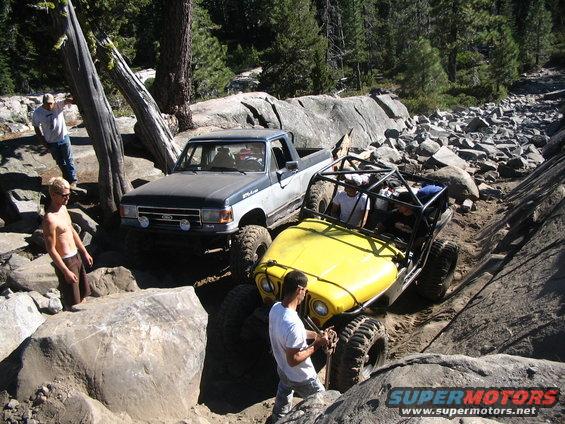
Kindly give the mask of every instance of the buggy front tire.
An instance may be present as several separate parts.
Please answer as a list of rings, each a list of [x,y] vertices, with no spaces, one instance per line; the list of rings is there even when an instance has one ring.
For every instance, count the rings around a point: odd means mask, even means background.
[[[388,343],[388,337],[384,324],[372,317],[360,315],[349,323],[341,332],[337,347],[333,357],[330,378],[330,388],[343,393],[356,384],[367,379],[374,370],[383,364],[386,358]]]

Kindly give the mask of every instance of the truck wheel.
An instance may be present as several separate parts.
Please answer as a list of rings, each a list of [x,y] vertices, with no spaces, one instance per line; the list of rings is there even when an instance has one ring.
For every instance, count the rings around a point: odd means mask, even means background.
[[[343,393],[354,385],[369,378],[374,369],[383,364],[386,357],[388,338],[384,325],[376,319],[365,315],[361,315],[354,319],[341,331],[337,347],[333,357],[330,378],[330,387]]]
[[[242,336],[242,331],[246,321],[261,304],[261,299],[257,287],[247,284],[243,284],[235,287],[227,294],[222,303],[217,316],[217,324],[219,332],[220,340],[225,352],[225,357],[230,369],[240,364],[247,355],[252,353],[249,344],[251,341]]]
[[[328,185],[325,181],[319,181],[310,187],[305,199],[304,204],[307,208],[314,210],[321,213],[325,213],[330,203],[330,195]]]
[[[252,277],[254,268],[265,253],[272,242],[271,237],[267,229],[258,225],[247,225],[240,229],[232,241],[230,256],[231,268],[232,275],[235,281],[253,283]]]
[[[417,284],[417,289],[420,295],[431,301],[436,302],[441,301],[444,297],[452,282],[458,259],[458,246],[452,242],[436,240],[432,244],[427,261]]]
[[[125,242],[126,256],[130,263],[137,267],[142,267],[147,265],[148,253],[151,249],[148,245],[148,240],[146,236],[138,231],[131,230],[126,233]]]

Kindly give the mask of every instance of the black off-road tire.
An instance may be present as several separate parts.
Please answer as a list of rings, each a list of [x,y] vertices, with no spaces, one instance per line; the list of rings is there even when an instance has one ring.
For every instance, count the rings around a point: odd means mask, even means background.
[[[226,352],[242,351],[242,343],[241,334],[243,326],[248,317],[261,305],[261,298],[257,287],[249,284],[242,284],[235,287],[227,294],[222,303],[217,316],[217,322],[222,344]]]
[[[239,374],[242,368],[246,368],[246,358],[251,360],[257,349],[253,349],[254,344],[252,340],[248,340],[242,336],[242,331],[248,319],[261,304],[261,298],[258,290],[255,286],[247,284],[243,284],[235,287],[227,294],[222,303],[217,316],[217,325],[220,341],[224,351],[224,358],[228,367],[228,371],[234,375]]]
[[[240,229],[238,233],[233,237],[230,253],[230,261],[232,276],[235,281],[240,282],[248,283],[252,284],[253,270],[272,242],[271,237],[267,229],[258,225],[247,225]]]
[[[319,181],[312,185],[306,195],[304,203],[305,207],[316,211],[321,213],[325,213],[330,203],[330,194],[328,184],[323,181]],[[306,213],[305,218],[310,217],[311,214]]]
[[[349,323],[341,332],[337,347],[332,359],[332,365],[330,375],[330,388],[343,393],[356,384],[368,378],[373,370],[384,363],[387,354],[388,338],[384,324],[372,317],[361,315]]]
[[[147,266],[149,257],[149,253],[151,250],[150,244],[146,235],[134,230],[130,230],[126,233],[125,240],[125,253],[128,260],[131,264],[137,268],[142,268]]]
[[[418,293],[425,298],[433,302],[438,302],[443,300],[452,282],[457,264],[459,250],[457,245],[448,241],[435,240],[433,241],[427,261],[418,281],[417,286]]]

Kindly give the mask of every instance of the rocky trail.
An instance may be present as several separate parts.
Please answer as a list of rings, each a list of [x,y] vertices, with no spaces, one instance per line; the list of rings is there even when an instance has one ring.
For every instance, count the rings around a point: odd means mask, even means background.
[[[557,70],[545,70],[522,81],[508,98],[497,104],[414,117],[404,115],[397,101],[380,98],[379,110],[366,113],[375,119],[390,119],[389,124],[355,124],[359,135],[351,150],[363,157],[395,164],[402,170],[428,175],[449,184],[454,218],[441,236],[459,244],[460,257],[453,284],[444,303],[432,304],[410,289],[381,317],[388,331],[390,349],[386,365],[361,388],[359,384],[338,399],[336,391],[302,404],[284,422],[312,422],[323,416],[325,422],[375,422],[399,422],[390,409],[374,406],[383,401],[383,385],[408,386],[405,375],[411,375],[410,385],[438,385],[431,375],[441,369],[442,385],[549,385],[563,388],[564,293],[563,252],[563,205],[565,181],[563,106],[565,75]],[[197,257],[181,252],[160,256],[144,269],[131,269],[123,253],[123,233],[104,231],[97,223],[97,162],[83,127],[71,131],[82,189],[73,195],[71,213],[81,235],[95,256],[95,269],[89,275],[96,295],[74,313],[59,312],[55,277],[37,225],[37,206],[45,194],[44,183],[58,171],[50,157],[25,133],[1,140],[0,187],[5,196],[0,205],[0,319],[3,343],[0,373],[0,397],[4,422],[18,423],[75,422],[127,422],[264,423],[271,411],[277,380],[270,354],[252,352],[239,363],[228,361],[217,337],[216,316],[223,298],[234,285],[224,252]],[[233,96],[222,103],[219,99],[194,105],[195,119],[203,130],[232,126],[285,124],[285,110],[299,106],[304,120],[311,119],[305,130],[293,122],[293,130],[313,144],[312,123],[333,117],[335,126],[325,131],[333,137],[347,127],[346,107],[367,107],[367,99],[347,101],[338,114],[327,96],[292,99],[287,103],[255,93],[246,98]],[[161,175],[134,142],[131,119],[120,120],[126,149],[126,172],[136,186]],[[499,417],[475,422],[561,422],[565,413],[559,408],[544,411],[537,421]],[[183,378],[185,392],[200,377],[199,402],[191,402],[171,382]],[[119,381],[110,377],[128,357],[120,349],[141,359],[130,365],[137,377],[117,373]],[[149,346],[138,345],[135,338],[141,339],[147,328],[152,328]],[[158,391],[145,388],[145,374],[157,379],[147,386],[164,388]],[[91,340],[76,351],[73,338]],[[192,310],[205,327],[185,317]],[[179,145],[190,133],[177,136]],[[126,394],[115,393],[126,386]],[[93,357],[88,346],[97,351]]]

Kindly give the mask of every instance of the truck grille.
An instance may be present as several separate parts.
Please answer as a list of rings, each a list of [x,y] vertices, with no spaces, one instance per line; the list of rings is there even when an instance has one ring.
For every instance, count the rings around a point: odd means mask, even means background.
[[[179,224],[181,220],[185,219],[189,221],[192,228],[202,228],[200,209],[173,208],[154,207],[140,206],[138,210],[139,217],[144,216],[148,218],[150,222],[150,228],[179,229]]]

